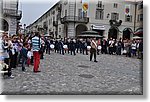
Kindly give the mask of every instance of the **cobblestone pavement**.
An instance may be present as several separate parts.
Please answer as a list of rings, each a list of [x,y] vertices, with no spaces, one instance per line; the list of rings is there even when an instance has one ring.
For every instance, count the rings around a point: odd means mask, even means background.
[[[63,55],[61,55],[57,53],[52,52],[51,55],[46,55],[44,56],[44,60],[41,60],[40,68],[41,72],[39,73],[32,73],[33,67],[34,66],[26,67],[27,71],[24,73],[22,72],[20,67],[17,67],[19,68],[13,70],[13,75],[16,77],[13,79],[3,79],[4,86],[3,89],[3,93],[1,94],[143,94],[142,81],[142,66],[141,68],[142,63],[141,60],[133,58],[129,58],[121,56],[111,55],[102,55],[102,54],[97,56],[98,63],[92,62],[89,61],[89,55],[87,55],[77,54],[76,56],[67,54]]]

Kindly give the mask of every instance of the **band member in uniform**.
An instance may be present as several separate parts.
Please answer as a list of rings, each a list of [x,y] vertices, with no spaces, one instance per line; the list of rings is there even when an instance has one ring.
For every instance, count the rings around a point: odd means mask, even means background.
[[[92,61],[93,53],[94,55],[94,62],[98,62],[96,59],[97,48],[96,39],[95,37],[91,42],[90,57],[90,61]]]

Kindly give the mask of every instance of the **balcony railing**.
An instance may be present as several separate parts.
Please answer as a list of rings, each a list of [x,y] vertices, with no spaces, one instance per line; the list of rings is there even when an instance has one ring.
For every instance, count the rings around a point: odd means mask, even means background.
[[[18,11],[14,9],[10,9],[4,8],[3,11],[3,15],[7,16],[16,17],[18,17],[16,18],[20,20],[22,16],[22,12],[23,11],[19,10]]]
[[[89,22],[89,18],[88,17],[84,17],[74,16],[66,16],[61,19],[61,23],[73,22],[80,23],[88,23]]]

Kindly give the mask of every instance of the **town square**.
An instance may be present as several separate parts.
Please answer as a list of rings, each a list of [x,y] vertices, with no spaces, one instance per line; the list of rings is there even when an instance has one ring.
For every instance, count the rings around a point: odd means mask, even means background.
[[[43,8],[47,6],[49,7],[47,9],[42,11],[42,7],[37,10],[34,8],[39,7],[40,3],[25,2],[21,2],[21,0],[1,0],[0,5],[2,14],[0,18],[1,23],[0,30],[0,68],[2,88],[1,95],[75,95],[143,95],[143,0],[94,0],[96,1],[88,0],[60,0],[53,2],[48,1],[43,4]],[[36,11],[40,12],[40,9],[42,13],[37,18]],[[35,18],[27,17],[30,11],[30,16],[35,15]],[[33,7],[29,9],[29,5]],[[31,11],[27,10],[31,9]]]

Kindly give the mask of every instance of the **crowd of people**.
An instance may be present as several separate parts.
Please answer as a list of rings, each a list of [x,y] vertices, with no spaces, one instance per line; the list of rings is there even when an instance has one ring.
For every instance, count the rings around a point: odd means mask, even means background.
[[[53,39],[49,37],[40,36],[39,32],[36,32],[32,35],[26,35],[28,36],[22,35],[18,35],[8,36],[7,34],[3,34],[2,39],[2,45],[3,51],[4,63],[5,63],[9,66],[7,75],[11,78],[13,78],[11,70],[16,68],[19,65],[21,65],[23,73],[25,70],[26,72],[26,65],[28,66],[33,65],[33,72],[36,73],[41,71],[39,69],[40,59],[44,59],[44,54],[51,54],[52,51],[63,55],[68,54],[75,56],[77,53],[85,55],[90,55],[89,60],[90,61],[92,61],[93,54],[94,56],[94,62],[97,62],[96,57],[96,56],[101,54],[120,55],[124,55],[127,57],[134,57],[141,58],[142,60],[143,54],[143,41],[141,40],[131,40],[125,39],[127,40],[123,40],[120,38],[119,40],[110,38],[111,39],[107,39],[85,38],[80,38],[74,39],[76,38]]]

